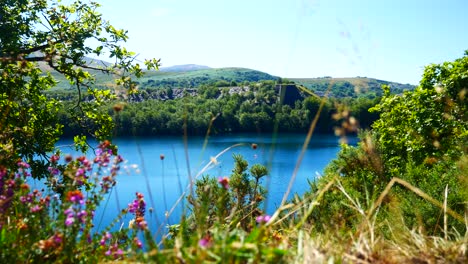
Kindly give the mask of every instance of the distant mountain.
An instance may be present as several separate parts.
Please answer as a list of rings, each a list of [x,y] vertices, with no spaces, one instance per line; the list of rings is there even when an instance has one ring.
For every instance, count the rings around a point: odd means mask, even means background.
[[[311,90],[318,95],[323,96],[329,89],[329,97],[343,98],[344,97],[358,97],[362,96],[369,97],[374,97],[382,95],[382,85],[386,85],[390,86],[390,91],[395,94],[399,94],[406,90],[413,90],[416,86],[409,84],[404,84],[365,77],[343,78],[322,77],[320,78],[292,78],[288,79]]]
[[[210,67],[202,65],[190,64],[185,64],[183,65],[177,65],[166,67],[161,67],[160,70],[162,72],[183,72],[199,70],[207,69],[211,69]]]
[[[197,88],[201,85],[214,85],[219,87],[236,86],[246,82],[255,82],[267,80],[271,80],[275,81],[281,78],[267,73],[251,69],[235,67],[223,68],[212,68],[205,66],[193,64],[187,64],[168,67],[163,67],[158,71],[146,71],[144,76],[139,79],[135,79],[140,88],[150,89],[165,88]],[[364,77],[344,78],[320,77],[322,78],[290,78],[288,79],[312,91],[319,96],[323,96],[330,86],[329,97],[343,98],[344,97],[373,97],[380,96],[382,92],[381,86],[385,84],[390,86],[392,93],[401,93],[406,90],[413,90],[416,86],[409,84],[404,84]],[[75,90],[64,77],[64,76],[54,71],[44,63],[39,63],[42,70],[46,72],[50,72],[60,83],[52,90],[71,89]],[[96,87],[108,87],[114,85],[115,76],[106,74],[99,71],[91,70],[96,79]],[[92,67],[99,68],[109,65],[111,63],[95,59],[85,58],[86,63]]]
[[[211,68],[207,69],[180,72],[154,71],[146,72],[144,76],[138,80],[141,88],[195,88],[201,85],[234,86],[243,82],[255,82],[265,80],[277,80],[280,78],[263,72],[255,70],[243,68]]]

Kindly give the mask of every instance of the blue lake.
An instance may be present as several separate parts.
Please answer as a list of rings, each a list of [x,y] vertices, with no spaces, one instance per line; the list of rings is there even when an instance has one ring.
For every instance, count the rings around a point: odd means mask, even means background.
[[[118,183],[108,198],[107,202],[96,212],[96,224],[100,228],[107,226],[123,208],[135,199],[135,192],[140,192],[144,194],[147,205],[147,212],[152,211],[147,219],[152,229],[156,230],[155,226],[164,226],[177,223],[187,205],[183,195],[189,183],[189,179],[209,175],[215,177],[229,176],[233,168],[233,154],[240,154],[248,161],[249,166],[258,163],[265,165],[270,169],[270,174],[262,182],[268,190],[268,195],[266,200],[267,212],[272,213],[281,202],[288,186],[298,160],[305,138],[305,134],[282,134],[274,137],[270,135],[242,134],[241,135],[211,136],[206,142],[204,137],[189,137],[185,145],[183,137],[131,138],[119,138],[114,140],[123,158],[127,161],[128,173],[124,172],[117,179]],[[297,173],[289,198],[296,193],[301,194],[309,190],[309,183],[321,174],[328,163],[335,158],[339,150],[339,138],[331,135],[314,135],[306,151]],[[69,145],[72,140],[62,140],[57,143],[63,153],[76,153]],[[228,150],[216,158],[216,162],[206,168],[207,164],[226,149]],[[356,144],[357,138],[349,138],[348,144]],[[257,149],[252,148],[252,143],[257,144]],[[172,209],[172,213],[168,217],[166,213]],[[127,225],[129,219],[124,219],[126,223]],[[163,154],[165,159],[160,160]]]

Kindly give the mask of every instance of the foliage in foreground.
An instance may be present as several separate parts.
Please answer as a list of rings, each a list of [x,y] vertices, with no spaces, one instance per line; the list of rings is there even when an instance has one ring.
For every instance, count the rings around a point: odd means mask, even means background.
[[[462,58],[439,65],[431,65],[426,68],[420,85],[414,92],[406,92],[401,95],[390,95],[386,87],[386,94],[373,110],[381,112],[381,118],[374,123],[371,131],[361,134],[361,141],[357,147],[343,146],[338,158],[331,163],[327,170],[326,176],[313,185],[313,189],[318,189],[328,184],[329,180],[337,175],[341,176],[342,188],[356,200],[356,204],[349,204],[348,198],[338,187],[324,197],[321,207],[326,213],[311,215],[311,219],[318,227],[331,225],[345,229],[356,226],[356,206],[368,212],[392,178],[399,178],[418,188],[437,201],[446,203],[444,208],[449,208],[455,212],[448,220],[441,217],[445,209],[430,203],[405,187],[395,186],[383,202],[379,214],[379,221],[389,221],[402,222],[411,227],[425,229],[428,234],[439,235],[447,232],[447,225],[460,231],[467,230],[463,218],[467,209],[467,180],[466,160],[468,141],[467,99],[466,95],[468,84],[468,53]]]

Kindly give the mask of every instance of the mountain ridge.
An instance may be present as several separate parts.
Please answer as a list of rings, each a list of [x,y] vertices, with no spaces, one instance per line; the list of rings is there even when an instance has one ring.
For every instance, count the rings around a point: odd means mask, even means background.
[[[211,69],[211,67],[203,65],[193,64],[182,64],[180,65],[176,65],[164,67],[160,67],[159,70],[162,72],[182,72],[199,70],[206,69]]]

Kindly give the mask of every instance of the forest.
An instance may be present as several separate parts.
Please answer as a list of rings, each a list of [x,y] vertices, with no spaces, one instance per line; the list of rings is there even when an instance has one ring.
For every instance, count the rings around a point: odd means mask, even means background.
[[[136,62],[134,53],[123,47],[129,36],[126,30],[116,28],[99,13],[99,4],[95,2],[71,1],[7,1],[0,8],[0,263],[95,263],[110,262],[187,263],[466,263],[468,259],[467,243],[468,149],[467,91],[468,83],[468,51],[451,61],[427,65],[417,88],[394,93],[386,84],[378,97],[352,99],[308,96],[292,105],[281,105],[272,88],[276,81],[249,82],[247,91],[232,94],[222,85],[206,84],[196,94],[169,100],[141,100],[154,91],[140,90],[138,79],[160,66],[159,58]],[[231,174],[219,178],[200,170],[201,178],[191,179],[184,199],[187,209],[178,223],[160,226],[156,235],[149,226],[153,211],[163,209],[150,207],[152,196],[135,191],[135,196],[109,226],[97,229],[96,210],[112,195],[117,195],[118,180],[124,172],[125,161],[112,141],[113,137],[123,135],[145,136],[169,133],[188,134],[229,133],[249,131],[278,133],[303,129],[307,134],[302,153],[314,133],[358,133],[360,140],[357,146],[343,144],[337,158],[329,164],[320,178],[310,182],[306,193],[287,200],[290,186],[272,214],[265,213],[264,202],[268,192],[264,184],[269,178],[268,166],[261,164],[249,164],[241,155],[234,155]],[[63,135],[73,136],[76,155],[63,154],[55,145]],[[112,58],[112,65],[100,66],[88,63],[87,58],[104,54]],[[114,83],[112,87],[98,87],[95,71],[105,72]],[[58,76],[66,80],[73,89],[61,94],[52,88],[58,84]],[[96,147],[88,144],[90,137],[100,142]],[[36,189],[34,180],[41,180],[45,186]],[[175,90],[162,88],[169,98]],[[207,166],[216,162],[214,156]]]
[[[260,82],[244,83],[244,87],[222,87],[203,85],[192,90],[184,89],[161,88],[155,89],[142,89],[131,95],[125,100],[111,100],[101,107],[101,111],[108,113],[114,121],[114,127],[113,136],[146,136],[169,135],[183,135],[185,126],[188,135],[205,135],[208,130],[213,134],[223,134],[249,132],[254,133],[293,132],[305,133],[318,110],[322,101],[320,97],[302,93],[302,97],[293,104],[285,104],[281,102],[277,91],[275,91],[276,81],[262,81]],[[315,131],[319,133],[334,133],[335,129],[344,125],[342,118],[333,118],[339,109],[346,108],[353,117],[359,121],[359,127],[364,129],[370,128],[370,124],[378,118],[378,112],[369,113],[368,109],[376,105],[380,98],[358,97],[360,98],[325,98],[324,105],[320,113],[320,118]],[[93,128],[75,121],[73,116],[79,114],[71,111],[77,98],[68,92],[64,93],[54,91],[49,93],[48,97],[63,101],[63,105],[58,114],[60,124],[64,126],[62,136],[73,137],[77,131],[81,131],[84,135]],[[357,133],[357,128],[348,133]],[[182,93],[175,97],[174,93]]]

